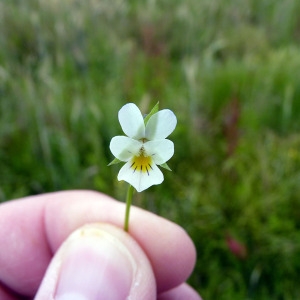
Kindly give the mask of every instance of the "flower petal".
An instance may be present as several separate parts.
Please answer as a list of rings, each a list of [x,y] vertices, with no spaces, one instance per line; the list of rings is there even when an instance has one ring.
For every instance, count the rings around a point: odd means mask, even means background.
[[[154,163],[151,165],[151,169],[149,169],[149,172],[144,172],[140,170],[134,170],[132,167],[132,162],[128,161],[120,170],[118,175],[118,179],[119,181],[123,180],[127,182],[133,186],[137,191],[138,192],[140,192],[150,187],[150,186],[160,184],[164,180],[164,176],[160,170]]]
[[[145,134],[145,129],[144,120],[142,115],[139,109],[136,105],[132,103],[128,103],[121,108],[118,114],[119,121],[123,131],[127,136],[135,139],[139,139],[144,138]]]
[[[125,136],[115,136],[117,137],[113,137],[110,143],[110,149],[113,155],[117,158],[122,161],[127,161],[132,157],[138,153],[142,145],[142,143],[136,140],[129,138]]]
[[[146,139],[150,140],[159,139],[163,139],[165,138],[173,132],[175,128],[177,123],[177,119],[175,115],[171,110],[166,109],[158,112],[151,117],[146,125],[145,134]]]
[[[146,153],[152,158],[155,164],[159,165],[164,163],[170,159],[173,156],[174,152],[174,146],[173,142],[167,139],[162,139],[164,140],[159,140],[149,141],[147,142],[143,145]]]

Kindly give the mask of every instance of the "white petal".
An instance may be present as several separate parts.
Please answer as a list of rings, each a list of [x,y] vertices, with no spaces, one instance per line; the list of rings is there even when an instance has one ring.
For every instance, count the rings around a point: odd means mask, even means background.
[[[177,119],[175,115],[171,110],[166,109],[158,112],[151,117],[150,118],[146,126],[145,135],[145,137],[149,140],[159,139],[163,139],[170,135],[174,130],[176,126],[177,122]]]
[[[142,115],[139,109],[136,105],[132,103],[128,103],[121,108],[118,114],[119,121],[123,131],[126,135],[132,138],[139,139],[144,138],[145,134],[145,129],[144,120]]]
[[[147,155],[151,156],[155,164],[159,165],[164,163],[170,159],[173,156],[174,152],[174,145],[172,141],[165,139],[161,140],[159,140],[149,141],[144,144],[144,148],[147,154]]]
[[[152,164],[152,168],[149,171],[149,173],[140,171],[141,170],[135,170],[130,166],[132,165],[131,161],[128,161],[121,169],[119,172],[118,177],[118,181],[123,180],[127,182],[133,186],[138,192],[140,192],[150,187],[150,186],[160,184],[164,179],[164,177],[162,173],[158,167],[154,164]]]
[[[129,138],[125,136],[115,136],[117,137],[113,137],[110,143],[110,149],[113,155],[118,159],[122,161],[127,161],[132,157],[138,153],[142,145],[142,143],[136,140]]]

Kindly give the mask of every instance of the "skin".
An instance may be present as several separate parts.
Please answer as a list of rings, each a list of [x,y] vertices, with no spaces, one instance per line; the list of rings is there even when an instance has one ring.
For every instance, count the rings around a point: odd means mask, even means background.
[[[131,208],[129,234],[123,231],[125,205],[103,194],[87,191],[66,191],[25,198],[11,201],[0,205],[0,299],[4,300],[21,299],[33,299],[43,280],[46,271],[50,274],[55,268],[50,265],[51,259],[55,261],[69,235],[87,224],[91,224],[117,238],[130,250],[136,259],[140,274],[150,279],[135,290],[135,296],[131,299],[139,299],[140,295],[147,295],[143,299],[178,300],[182,299],[198,300],[202,298],[189,286],[185,282],[191,273],[195,263],[196,255],[195,248],[190,238],[182,228],[167,220],[136,207]],[[44,279],[43,290],[48,283]]]

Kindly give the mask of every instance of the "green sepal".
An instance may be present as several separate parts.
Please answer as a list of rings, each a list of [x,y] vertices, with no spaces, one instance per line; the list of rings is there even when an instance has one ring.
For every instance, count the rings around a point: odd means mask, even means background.
[[[170,171],[172,171],[170,167],[169,167],[167,163],[164,163],[159,166],[163,168],[164,168]]]
[[[108,166],[110,166],[116,164],[123,162],[122,161],[116,158],[114,160],[108,164]]]
[[[158,112],[159,108],[159,102],[157,102],[157,103],[152,109],[148,115],[144,118],[144,124],[146,125],[149,120],[151,116]]]

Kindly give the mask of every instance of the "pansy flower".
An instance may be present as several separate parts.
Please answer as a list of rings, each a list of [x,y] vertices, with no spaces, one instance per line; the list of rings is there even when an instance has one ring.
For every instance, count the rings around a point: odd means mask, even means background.
[[[161,184],[164,179],[164,176],[158,166],[167,167],[166,162],[174,155],[174,145],[172,141],[166,139],[175,129],[177,122],[176,117],[172,111],[167,109],[159,111],[144,119],[138,107],[132,103],[128,103],[120,109],[118,116],[121,127],[126,136],[119,136],[113,137],[110,143],[110,149],[112,153],[118,161],[126,162],[120,170],[118,174],[118,181],[124,180],[135,188],[139,193],[153,185]]]

